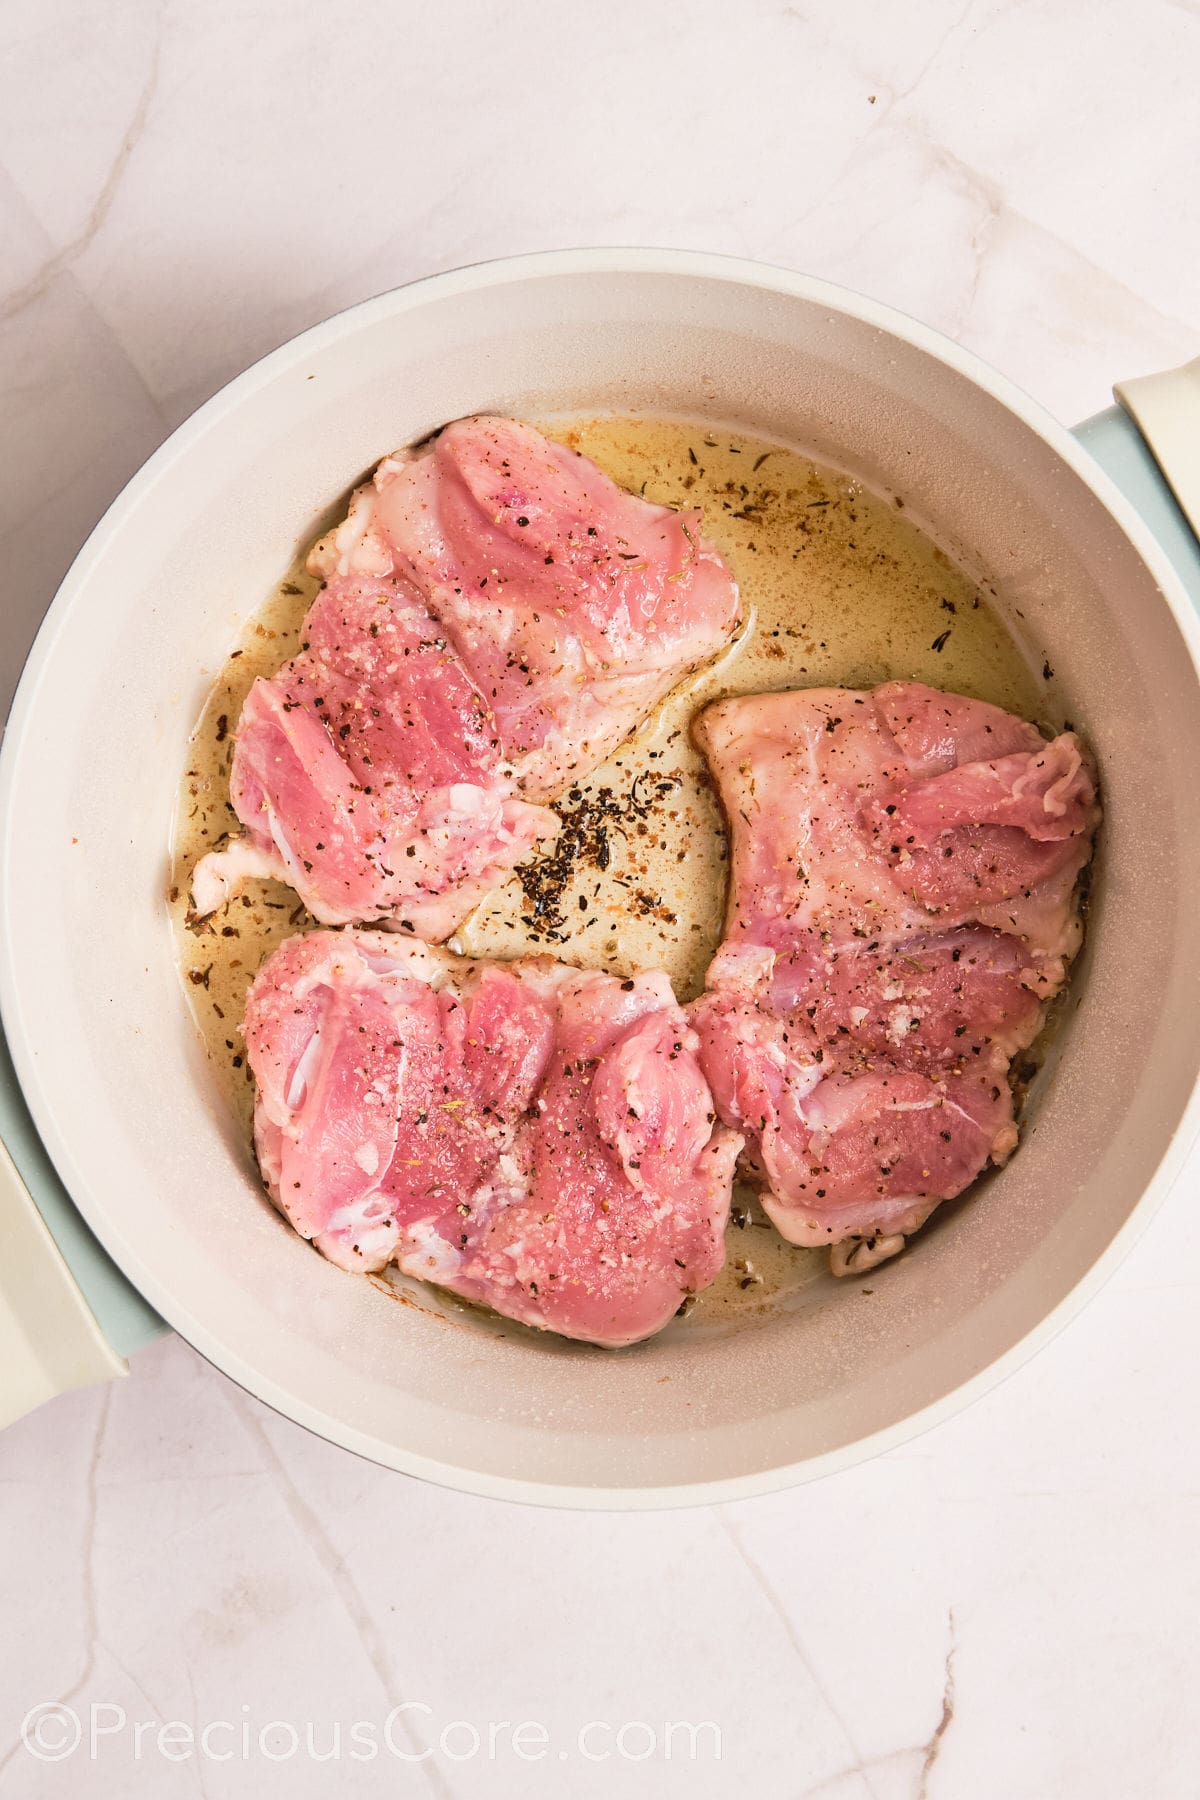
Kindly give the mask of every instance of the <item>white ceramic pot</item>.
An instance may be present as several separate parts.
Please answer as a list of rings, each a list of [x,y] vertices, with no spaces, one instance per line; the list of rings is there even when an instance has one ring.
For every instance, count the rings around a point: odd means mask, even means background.
[[[0,998],[21,1085],[47,1148],[88,1223],[130,1278],[180,1333],[246,1388],[326,1437],[388,1465],[482,1493],[579,1505],[656,1505],[753,1493],[840,1466],[920,1429],[996,1379],[1050,1335],[1110,1269],[1178,1166],[1193,1122],[1200,1049],[1200,946],[1191,899],[1200,888],[1200,706],[1196,622],[1175,578],[1143,525],[1061,426],[963,351],[889,310],[796,275],[707,256],[609,251],[548,255],[446,274],[367,303],[308,332],[234,381],[173,436],[126,489],[87,544],[52,608],[25,673],[4,751]],[[177,982],[164,900],[171,808],[192,722],[244,616],[261,602],[334,499],[386,450],[474,409],[526,414],[611,407],[677,411],[794,442],[904,496],[911,512],[995,579],[1001,602],[1053,664],[1071,716],[1097,748],[1107,806],[1087,949],[1053,1081],[1045,1083],[1019,1155],[972,1203],[950,1211],[861,1298],[854,1285],[814,1284],[793,1307],[752,1326],[705,1335],[678,1328],[618,1355],[406,1307],[324,1263],[267,1208],[209,1076]]]

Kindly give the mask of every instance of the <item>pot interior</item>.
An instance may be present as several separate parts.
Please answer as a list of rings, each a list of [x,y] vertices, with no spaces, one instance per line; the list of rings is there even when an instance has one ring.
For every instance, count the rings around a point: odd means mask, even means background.
[[[303,1422],[386,1463],[488,1490],[656,1497],[694,1483],[747,1483],[852,1448],[943,1400],[1034,1332],[1090,1271],[1131,1216],[1181,1120],[1198,1066],[1200,949],[1184,926],[1186,898],[1200,882],[1200,710],[1189,649],[1145,562],[1090,487],[1024,417],[921,343],[883,328],[871,309],[789,277],[613,254],[614,267],[571,256],[466,272],[387,297],[318,329],[252,371],[185,427],[123,496],[70,575],[28,668],[6,751],[5,1019],[29,1101],[61,1173],[103,1241],[169,1320],[238,1379]],[[676,414],[789,444],[903,501],[948,553],[989,584],[1017,634],[1054,669],[1055,709],[1087,734],[1098,755],[1106,810],[1083,961],[1014,1161],[939,1214],[903,1257],[857,1281],[812,1280],[762,1315],[696,1331],[684,1321],[648,1344],[616,1354],[567,1343],[338,1273],[265,1205],[182,998],[166,908],[169,832],[176,785],[203,696],[240,630],[349,488],[385,452],[461,414],[486,409],[532,418],[614,411]]]

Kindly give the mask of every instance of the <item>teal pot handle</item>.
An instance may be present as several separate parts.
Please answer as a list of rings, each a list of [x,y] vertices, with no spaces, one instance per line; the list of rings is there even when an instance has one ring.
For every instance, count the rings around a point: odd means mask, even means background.
[[[1192,364],[1179,371],[1124,384],[1114,390],[1131,409],[1110,408],[1075,428],[1075,436],[1124,494],[1157,539],[1199,612],[1200,608],[1200,541],[1193,526],[1200,517],[1200,367]],[[1143,403],[1149,388],[1169,385],[1190,410],[1190,441],[1182,434],[1178,406],[1171,407],[1171,431],[1163,433],[1161,407],[1152,407],[1155,424]],[[1191,523],[1180,502],[1189,504]],[[1138,404],[1137,421],[1131,413],[1135,400]]]
[[[168,1329],[140,1296],[91,1234],[70,1199],[38,1137],[20,1091],[5,1040],[0,1033],[0,1428],[57,1394],[125,1375],[127,1356]]]
[[[1113,393],[1134,420],[1171,487],[1180,508],[1200,540],[1200,357],[1177,369],[1116,384]]]

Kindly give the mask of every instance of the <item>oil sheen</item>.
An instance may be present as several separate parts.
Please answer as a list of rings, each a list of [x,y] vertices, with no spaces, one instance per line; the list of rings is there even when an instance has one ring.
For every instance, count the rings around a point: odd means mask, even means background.
[[[667,969],[681,1001],[695,996],[720,935],[727,874],[727,838],[714,792],[689,734],[690,721],[706,702],[737,693],[809,686],[865,686],[905,677],[988,700],[1031,719],[1060,724],[1048,671],[1002,616],[992,591],[955,562],[910,517],[902,495],[882,495],[784,445],[674,417],[604,415],[537,421],[543,431],[592,457],[615,481],[657,503],[703,509],[703,532],[724,554],[740,586],[743,614],[737,638],[722,656],[679,688],[609,760],[558,801],[564,831],[556,849],[520,869],[467,919],[451,946],[473,957],[551,953],[569,962],[625,974],[653,965]],[[234,905],[199,926],[188,921],[188,880],[195,861],[238,824],[228,801],[229,768],[239,707],[254,679],[274,672],[298,647],[302,621],[318,588],[299,563],[254,613],[210,693],[196,730],[178,797],[169,901],[187,995],[214,1069],[249,1142],[253,1096],[240,1033],[246,989],[257,968],[284,937],[315,924],[290,888],[253,881]],[[768,1227],[749,1194],[738,1192],[725,1272],[675,1329],[723,1328],[771,1310],[824,1272],[824,1254],[791,1249]]]

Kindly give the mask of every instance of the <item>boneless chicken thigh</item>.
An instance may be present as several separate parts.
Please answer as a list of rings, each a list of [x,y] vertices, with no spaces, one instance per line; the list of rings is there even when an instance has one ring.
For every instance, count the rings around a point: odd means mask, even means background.
[[[498,740],[528,798],[545,798],[596,766],[673,686],[727,643],[740,617],[737,587],[721,556],[701,537],[701,515],[652,504],[620,488],[589,459],[508,418],[474,417],[455,422],[419,451],[388,456],[354,498],[347,520],[315,548],[309,567],[326,579],[359,571],[402,574],[416,583],[492,710]]]
[[[390,1263],[529,1325],[611,1347],[633,1343],[665,1326],[685,1298],[708,1285],[720,1271],[738,1135],[716,1123],[693,1032],[662,973],[642,974],[631,980],[566,967],[548,958],[480,965],[391,935],[346,929],[291,938],[264,965],[250,991],[244,1034],[256,1084],[255,1145],[269,1192],[297,1230],[343,1269],[371,1271]]]
[[[450,935],[469,909],[539,841],[554,836],[559,826],[553,813],[520,800],[500,750],[491,711],[412,585],[389,575],[332,580],[319,595],[305,620],[303,650],[270,679],[254,682],[239,719],[231,775],[231,800],[245,831],[230,846],[203,858],[192,875],[192,896],[198,913],[214,911],[246,875],[271,875],[292,885],[316,918],[328,924],[387,918],[420,936],[435,939]]]
[[[783,1235],[798,1244],[842,1245],[834,1266],[842,1271],[896,1250],[940,1202],[959,1193],[989,1162],[1002,1163],[1018,1142],[1008,1072],[1012,1057],[1033,1042],[1080,937],[1077,886],[1100,818],[1092,761],[1072,731],[1047,741],[1034,727],[991,705],[896,681],[872,691],[810,690],[719,702],[705,710],[694,729],[719,784],[732,836],[732,875],[726,934],[692,1014],[720,1117],[746,1134],[749,1166],[764,1188],[764,1205]]]
[[[732,635],[740,610],[736,585],[722,559],[700,536],[700,516],[650,504],[622,490],[588,460],[509,419],[459,420],[420,451],[389,456],[355,495],[346,520],[315,547],[309,565],[327,584],[306,619],[304,649],[273,678],[255,682],[237,725],[230,794],[243,833],[198,863],[191,885],[195,910],[203,915],[223,904],[249,875],[272,875],[291,884],[323,923],[382,921],[434,942],[449,936],[481,898],[559,824],[549,809],[535,805],[596,766],[686,672],[713,656]]]
[[[837,949],[883,935],[890,941],[971,922],[1015,934],[1038,955],[1067,956],[1077,944],[1079,923],[1072,896],[1099,818],[1091,762],[1076,735],[1067,731],[1049,743],[1028,723],[987,704],[911,683],[891,682],[871,692],[827,688],[717,702],[701,713],[694,732],[718,780],[732,835],[734,876],[727,935],[731,941],[790,945],[811,931]]]

